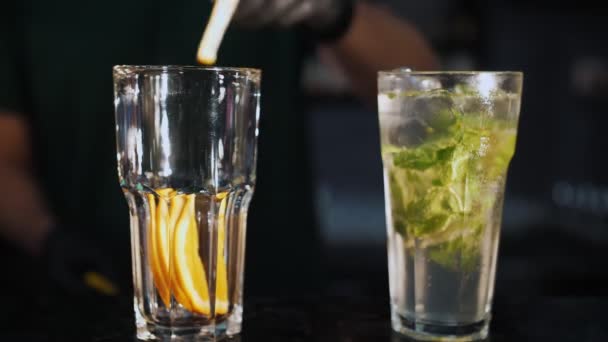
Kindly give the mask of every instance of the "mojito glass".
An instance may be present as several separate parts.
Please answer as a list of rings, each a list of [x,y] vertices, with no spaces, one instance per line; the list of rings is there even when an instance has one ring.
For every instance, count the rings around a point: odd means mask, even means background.
[[[485,338],[488,332],[494,284],[503,199],[507,170],[515,148],[523,75],[517,72],[412,72],[406,69],[379,72],[379,89],[378,98],[385,191],[392,326],[394,330],[416,339],[435,341],[453,340],[464,341]]]
[[[118,172],[121,186],[129,206],[130,215],[134,292],[134,307],[138,338],[146,340],[180,337],[197,340],[237,334],[241,331],[245,238],[248,207],[254,190],[260,95],[260,71],[251,69],[166,66],[115,66],[114,73]]]

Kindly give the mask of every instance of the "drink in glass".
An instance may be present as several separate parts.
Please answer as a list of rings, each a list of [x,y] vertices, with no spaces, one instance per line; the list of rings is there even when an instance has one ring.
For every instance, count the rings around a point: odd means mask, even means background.
[[[516,72],[414,72],[399,69],[380,73],[378,98],[384,175],[388,244],[388,253],[392,323],[393,329],[410,337],[423,340],[473,340],[487,336],[492,301],[505,182],[509,162],[514,154],[523,75]]]
[[[161,339],[173,337],[212,338],[236,334],[241,331],[244,262],[247,211],[254,190],[260,95],[260,71],[251,69],[162,66],[116,66],[114,72],[118,170],[121,186],[129,206],[130,216],[134,290],[134,305],[138,339]]]

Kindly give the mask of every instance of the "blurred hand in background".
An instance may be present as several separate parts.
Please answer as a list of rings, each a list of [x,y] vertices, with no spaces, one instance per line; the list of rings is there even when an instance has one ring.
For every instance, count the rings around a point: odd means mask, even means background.
[[[430,70],[439,68],[438,58],[427,41],[417,29],[404,19],[398,17],[382,6],[365,1],[347,0],[241,0],[234,17],[234,24],[246,28],[258,28],[269,27],[290,28],[297,27],[306,35],[321,45],[321,55],[326,63],[332,64],[346,74],[357,94],[375,107],[376,91],[376,79],[378,71],[400,67],[408,67],[414,70]]]
[[[108,278],[113,278],[109,259],[105,257],[90,242],[76,236],[64,227],[60,227],[56,219],[51,213],[46,202],[40,192],[33,173],[31,155],[29,130],[25,122],[17,113],[1,113],[0,118],[0,185],[4,191],[0,199],[0,236],[20,247],[28,255],[38,260],[47,271],[50,279],[62,289],[72,293],[84,293],[94,291],[109,295],[117,294],[118,289]]]
[[[237,25],[249,28],[257,28],[269,26],[276,26],[286,28],[296,26],[302,26],[320,33],[327,33],[331,31],[338,30],[340,25],[346,26],[349,18],[352,12],[353,1],[347,0],[241,0],[233,19]],[[341,19],[344,23],[340,23]]]

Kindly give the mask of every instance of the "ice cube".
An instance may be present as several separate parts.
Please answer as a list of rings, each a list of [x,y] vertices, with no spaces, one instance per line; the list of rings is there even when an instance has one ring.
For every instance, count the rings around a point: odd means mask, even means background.
[[[411,112],[411,116],[417,119],[424,126],[427,133],[439,133],[445,131],[455,120],[454,101],[450,93],[444,90],[434,90],[423,96],[416,97],[412,102],[410,108],[406,109]]]

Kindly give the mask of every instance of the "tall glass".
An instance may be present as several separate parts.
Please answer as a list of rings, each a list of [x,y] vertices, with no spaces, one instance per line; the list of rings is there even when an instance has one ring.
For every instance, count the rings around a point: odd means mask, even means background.
[[[237,334],[241,331],[244,259],[247,210],[254,190],[260,95],[260,71],[251,69],[162,66],[115,66],[114,71],[118,171],[121,185],[130,209],[135,312],[138,338],[147,340],[189,336],[195,339]]]
[[[419,340],[440,341],[451,340],[466,341],[487,337],[493,293],[500,225],[507,169],[515,148],[523,75],[517,72],[414,72],[404,69],[379,72],[379,87],[378,102],[384,172],[392,326],[394,330]]]

